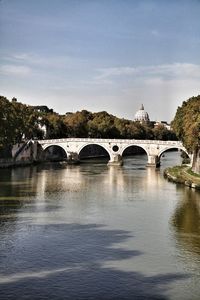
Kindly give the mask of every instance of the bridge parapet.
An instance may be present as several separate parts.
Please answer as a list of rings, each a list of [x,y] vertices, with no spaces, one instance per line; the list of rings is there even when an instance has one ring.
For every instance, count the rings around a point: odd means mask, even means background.
[[[117,143],[124,143],[131,144],[133,143],[138,144],[136,143],[145,144],[150,144],[169,145],[176,145],[183,146],[182,142],[178,141],[172,141],[154,140],[146,140],[128,139],[106,139],[94,138],[96,139],[90,138],[66,138],[62,139],[54,139],[40,140],[36,140],[41,144],[61,143],[72,142],[81,142],[100,143],[110,143],[108,142]]]

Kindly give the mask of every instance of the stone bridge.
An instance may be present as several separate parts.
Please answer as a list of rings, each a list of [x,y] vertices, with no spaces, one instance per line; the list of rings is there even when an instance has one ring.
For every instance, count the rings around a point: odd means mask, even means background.
[[[79,160],[79,156],[82,149],[89,145],[96,145],[100,146],[106,150],[110,158],[108,164],[109,165],[122,165],[123,162],[122,157],[123,154],[126,149],[131,146],[136,146],[142,148],[146,153],[148,158],[148,162],[147,166],[156,166],[156,167],[160,165],[160,158],[163,153],[168,150],[173,149],[179,149],[183,151],[188,155],[187,151],[181,142],[177,141],[146,140],[124,139],[115,139],[75,138],[67,138],[63,139],[39,140],[37,141],[41,146],[44,151],[51,146],[58,146],[62,148],[65,152],[69,161],[75,162]]]

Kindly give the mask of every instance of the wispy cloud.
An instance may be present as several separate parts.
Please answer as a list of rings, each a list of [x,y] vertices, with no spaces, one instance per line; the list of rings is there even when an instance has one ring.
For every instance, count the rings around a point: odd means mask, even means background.
[[[74,67],[79,66],[85,64],[87,64],[87,60],[68,55],[60,55],[52,56],[50,55],[46,56],[33,53],[12,53],[12,54],[2,57],[2,61],[9,63],[16,64],[16,65],[21,64],[29,66],[39,68],[37,67],[49,68],[47,67],[59,68]]]
[[[137,77],[138,76],[146,78],[152,77],[160,77],[164,79],[169,80],[175,78],[181,78],[185,77],[194,78],[200,78],[200,65],[187,63],[175,63],[171,64],[155,65],[149,66],[127,67],[121,67],[109,68],[97,69],[100,74],[96,76],[96,79],[102,79],[129,76]]]
[[[137,73],[138,72],[137,68],[129,67],[115,67],[111,68],[106,68],[98,69],[99,74],[100,73],[97,77],[96,75],[96,79],[104,79],[109,77],[120,76],[133,75]]]
[[[9,65],[4,65],[0,66],[0,74],[5,75],[11,75],[26,76],[30,74],[31,74],[31,68],[28,67],[23,65],[17,65],[7,64]]]

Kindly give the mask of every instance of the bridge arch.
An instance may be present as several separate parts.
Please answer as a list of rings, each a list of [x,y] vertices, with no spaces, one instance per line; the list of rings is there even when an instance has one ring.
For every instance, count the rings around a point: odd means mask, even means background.
[[[187,155],[189,159],[189,154],[185,148],[181,146],[169,146],[165,147],[163,150],[162,148],[158,155],[159,159],[161,158],[162,154],[169,150],[182,150],[186,155],[187,153]]]
[[[68,156],[68,154],[65,149],[62,145],[56,144],[52,144],[48,145],[49,144],[42,146],[43,150],[43,153],[44,159],[49,160],[53,160],[57,161],[62,160],[66,160]]]
[[[90,157],[95,156],[95,150],[93,154],[92,152],[92,146],[95,146],[96,149],[95,149],[98,153],[98,149],[100,153],[100,156],[108,156],[108,160],[112,159],[111,158],[111,154],[109,149],[103,145],[101,144],[90,142],[92,143],[87,143],[83,145],[79,148],[77,152],[80,160],[81,158],[81,151],[83,156],[83,152],[85,148],[85,151],[88,147],[88,151],[91,151],[91,153]],[[96,155],[99,155],[97,152]]]
[[[121,156],[123,156],[127,150],[129,148],[133,148],[131,149],[135,148],[138,148],[139,150],[139,148],[143,150],[143,154],[144,152],[147,156],[147,158],[149,154],[144,146],[137,144],[128,144],[130,145],[126,145],[126,146],[122,148],[121,152]]]

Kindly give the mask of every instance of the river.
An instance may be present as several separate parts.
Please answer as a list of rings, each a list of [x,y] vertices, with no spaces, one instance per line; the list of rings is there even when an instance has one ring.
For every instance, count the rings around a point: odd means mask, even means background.
[[[162,159],[162,167],[158,170],[145,167],[146,161],[145,155],[138,155],[125,158],[123,167],[108,167],[104,161],[92,160],[77,166],[70,166],[55,164],[48,164],[21,168],[0,170],[0,299],[67,299],[94,300],[117,299],[171,299],[200,300],[200,193],[183,186],[178,186],[163,179],[163,169],[167,166],[176,164],[179,159],[179,152],[168,152]]]

